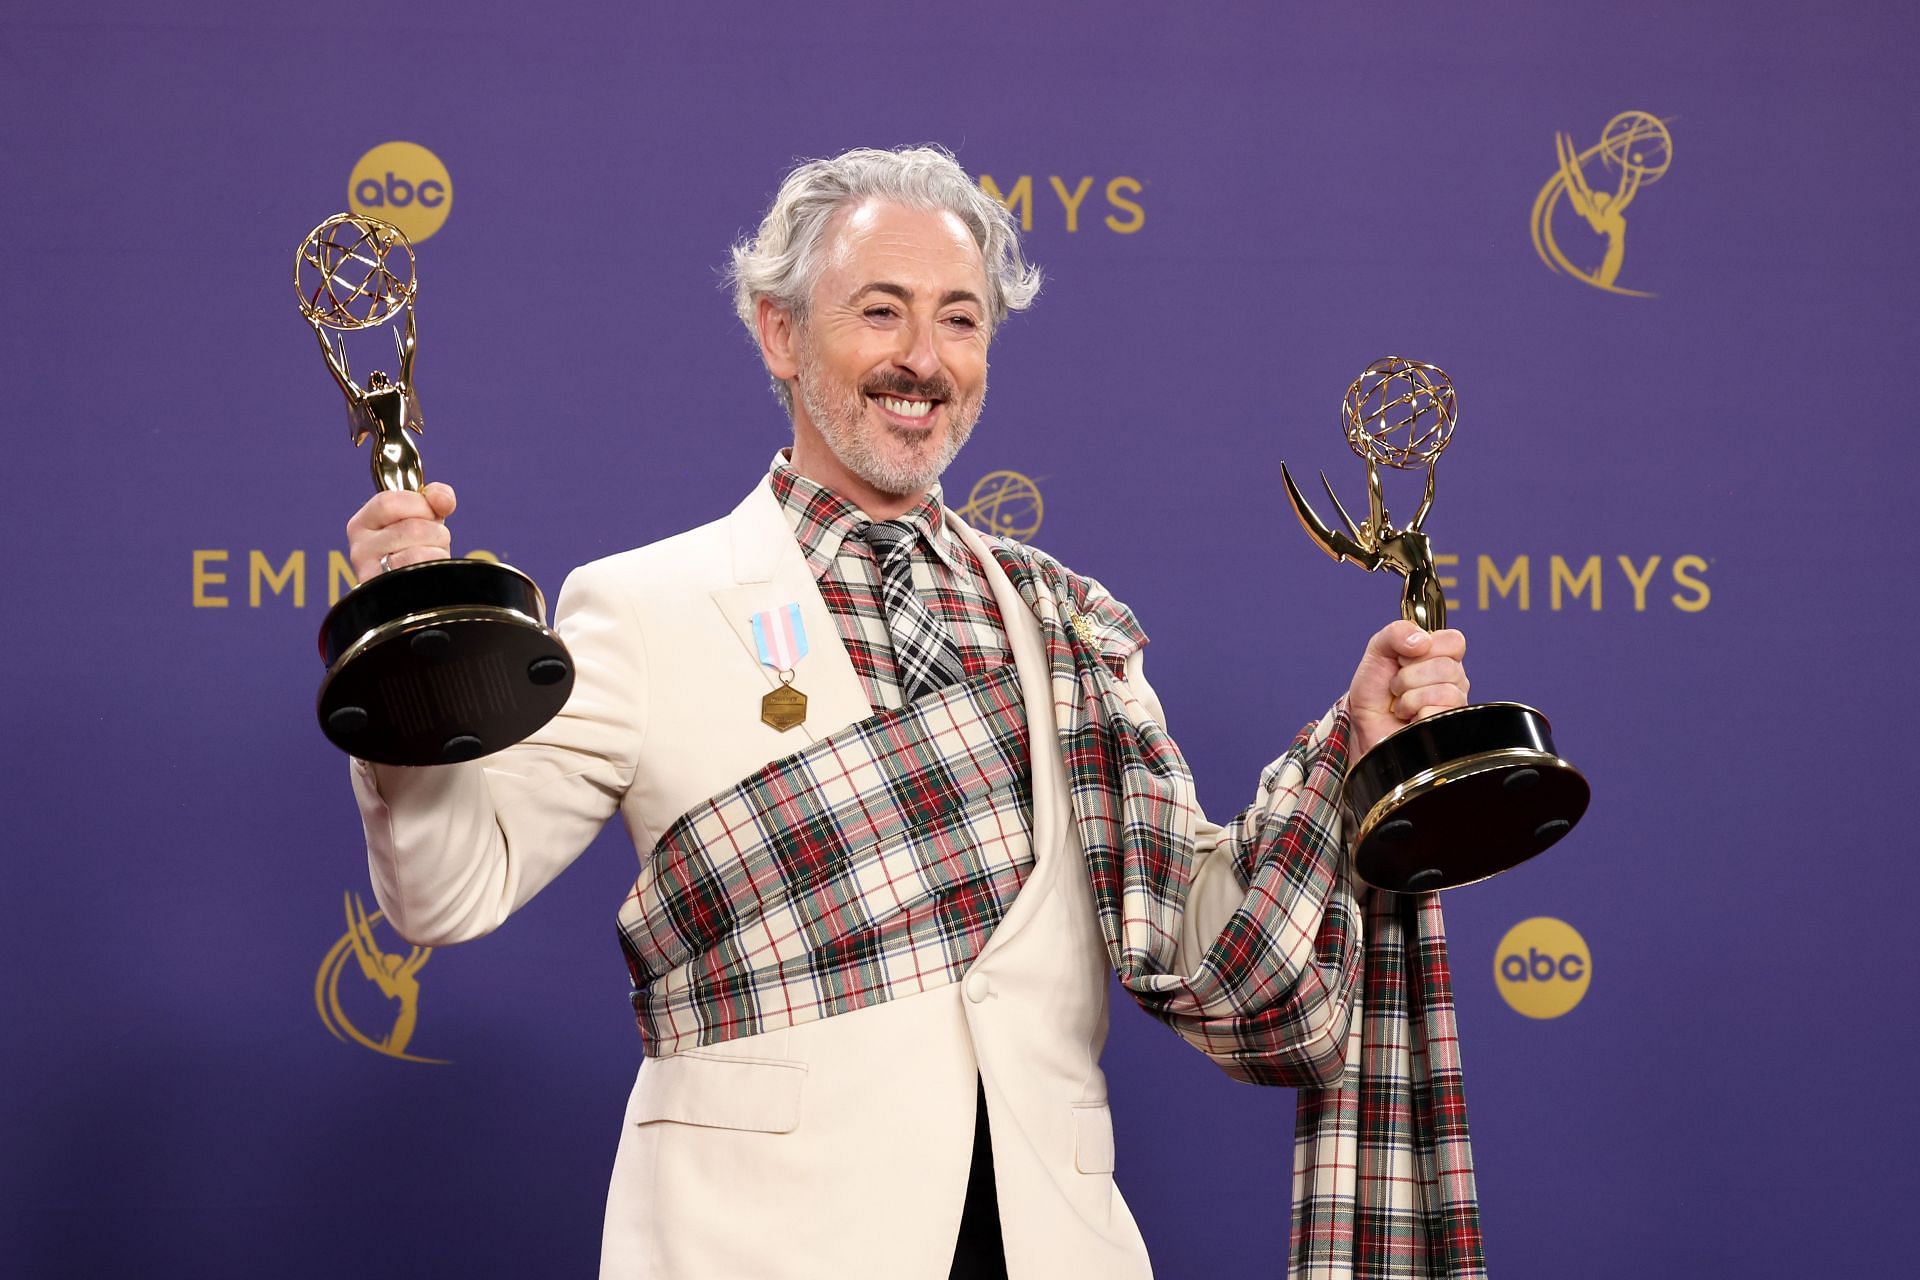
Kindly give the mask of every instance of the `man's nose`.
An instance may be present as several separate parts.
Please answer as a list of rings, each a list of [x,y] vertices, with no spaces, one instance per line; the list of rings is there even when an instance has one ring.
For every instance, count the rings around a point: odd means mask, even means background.
[[[909,370],[917,377],[924,380],[933,377],[940,370],[940,360],[934,345],[934,325],[931,320],[910,322],[902,326],[899,349],[895,352],[895,360],[898,365]]]

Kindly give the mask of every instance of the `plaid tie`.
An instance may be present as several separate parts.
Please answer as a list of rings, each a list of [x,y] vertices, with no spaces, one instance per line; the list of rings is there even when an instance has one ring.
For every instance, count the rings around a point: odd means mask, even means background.
[[[918,535],[913,527],[902,520],[871,523],[855,533],[870,546],[881,570],[883,615],[893,646],[903,697],[909,704],[925,694],[959,682],[965,673],[954,640],[935,620],[915,590],[912,579],[913,543]]]

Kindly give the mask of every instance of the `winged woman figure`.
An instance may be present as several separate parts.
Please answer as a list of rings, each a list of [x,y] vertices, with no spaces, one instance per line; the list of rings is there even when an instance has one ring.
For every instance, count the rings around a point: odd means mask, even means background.
[[[404,1052],[417,1024],[420,987],[415,975],[431,957],[431,948],[413,946],[406,958],[382,950],[374,936],[371,922],[362,903],[350,893],[345,902],[349,936],[361,971],[388,999],[397,1001],[400,1006],[394,1025],[379,1047],[385,1052],[397,1055]]]
[[[1586,180],[1575,145],[1568,134],[1556,132],[1556,149],[1569,201],[1597,234],[1606,238],[1607,245],[1603,260],[1593,275],[1593,282],[1603,287],[1613,288],[1623,263],[1626,228],[1624,211],[1637,193],[1643,178],[1643,169],[1631,163],[1622,163],[1620,181],[1614,192],[1595,192]]]

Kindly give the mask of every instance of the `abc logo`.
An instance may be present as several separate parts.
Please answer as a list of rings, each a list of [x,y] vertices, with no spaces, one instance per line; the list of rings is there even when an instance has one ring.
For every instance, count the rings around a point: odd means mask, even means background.
[[[444,165],[434,153],[412,142],[391,141],[371,149],[355,163],[348,180],[349,206],[354,213],[368,215],[395,224],[416,244],[437,232],[446,221],[453,195],[450,178]]]
[[[1551,1019],[1564,1015],[1580,1003],[1590,986],[1592,967],[1590,951],[1583,937],[1567,923],[1550,917],[1532,917],[1512,927],[1496,948],[1494,966],[1496,983],[1503,998],[1516,1011],[1533,1019]]]

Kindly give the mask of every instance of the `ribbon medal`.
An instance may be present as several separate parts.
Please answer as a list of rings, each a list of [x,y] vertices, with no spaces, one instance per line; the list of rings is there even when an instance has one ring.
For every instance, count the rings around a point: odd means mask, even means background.
[[[808,651],[808,639],[798,603],[789,603],[777,609],[753,614],[751,626],[760,663],[778,673],[781,684],[763,697],[761,704],[761,721],[779,732],[785,732],[801,724],[806,714],[807,696],[793,686],[794,669]]]

